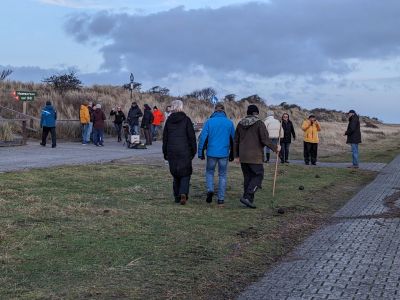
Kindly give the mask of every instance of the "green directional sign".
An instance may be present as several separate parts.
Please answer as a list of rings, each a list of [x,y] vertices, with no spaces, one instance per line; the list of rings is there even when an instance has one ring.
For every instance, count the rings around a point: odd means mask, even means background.
[[[20,101],[34,101],[34,99],[37,94],[36,92],[24,91],[16,91],[16,95],[17,95]]]

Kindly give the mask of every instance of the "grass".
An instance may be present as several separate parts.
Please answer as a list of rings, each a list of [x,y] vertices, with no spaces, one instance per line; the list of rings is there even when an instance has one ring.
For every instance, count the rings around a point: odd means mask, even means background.
[[[171,196],[171,179],[166,167],[108,164],[59,168],[0,174],[0,299],[135,299],[139,298],[160,299],[230,299],[263,274],[267,267],[281,258],[313,230],[322,224],[360,188],[375,177],[374,173],[341,169],[312,169],[301,166],[285,166],[280,169],[277,185],[276,203],[286,209],[285,215],[278,215],[270,207],[272,166],[267,166],[263,189],[256,194],[257,210],[241,208],[238,200],[241,190],[242,179],[240,170],[236,165],[230,168],[225,209],[218,209],[214,204],[210,206],[205,204],[203,170],[197,170],[192,178],[189,203],[185,206],[175,205]],[[305,186],[304,192],[297,189],[300,184]]]

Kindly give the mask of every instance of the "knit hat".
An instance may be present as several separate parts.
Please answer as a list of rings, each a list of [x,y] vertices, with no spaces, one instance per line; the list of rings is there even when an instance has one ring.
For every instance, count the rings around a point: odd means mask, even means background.
[[[356,114],[355,109],[354,111],[353,109],[348,112],[350,114],[351,113]]]
[[[215,106],[214,110],[217,111],[223,111],[225,110],[224,105],[220,102],[219,102],[215,104]]]
[[[96,104],[96,108],[99,109],[101,109],[101,104]]]
[[[51,101],[46,101],[46,105],[51,105]]]
[[[259,110],[257,106],[252,104],[253,105],[249,105],[247,111],[247,115],[253,115],[255,113],[259,114]]]

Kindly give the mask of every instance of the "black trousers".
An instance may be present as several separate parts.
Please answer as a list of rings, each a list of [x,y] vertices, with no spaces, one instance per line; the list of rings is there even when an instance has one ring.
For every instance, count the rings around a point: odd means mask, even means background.
[[[43,125],[42,140],[42,145],[46,145],[46,141],[49,133],[50,131],[52,142],[52,147],[55,147],[56,145],[56,128],[54,127],[44,127]]]
[[[118,141],[121,141],[122,124],[123,123],[114,123],[114,126],[117,133],[118,139]]]
[[[146,140],[146,145],[152,145],[152,138],[151,129],[149,128],[143,128],[143,132]]]
[[[252,203],[254,200],[254,195],[257,189],[262,187],[262,183],[264,176],[264,169],[263,164],[255,164],[241,163],[241,167],[244,178],[244,188],[243,197],[251,201]]]
[[[318,143],[314,143],[304,142],[304,160],[306,164],[309,164],[311,158],[311,163],[314,164],[317,162]]]
[[[183,194],[184,194],[187,196],[189,193],[189,188],[190,180],[191,176],[189,175],[190,176],[178,177],[174,176],[173,179],[173,187],[174,197],[178,197]]]
[[[281,146],[281,150],[279,154],[279,156],[281,160],[281,162],[285,162],[288,161],[289,153],[290,143],[281,142],[280,144]]]

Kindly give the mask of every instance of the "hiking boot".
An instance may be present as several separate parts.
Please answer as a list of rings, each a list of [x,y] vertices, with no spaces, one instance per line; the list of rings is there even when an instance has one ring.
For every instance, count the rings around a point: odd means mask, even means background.
[[[45,147],[46,145],[47,144],[40,143],[41,146]]]
[[[251,208],[255,209],[256,207],[249,199],[245,198],[242,197],[240,200],[241,203],[250,208]]]
[[[212,199],[214,194],[214,192],[210,191],[208,192],[207,193],[206,202],[208,203],[212,203]]]
[[[220,208],[224,208],[224,200],[220,200],[218,199],[217,203],[217,207]]]
[[[185,194],[181,194],[180,197],[180,203],[181,205],[185,205],[187,201],[187,196]]]
[[[290,162],[286,160],[285,163],[287,164],[291,163]]]

